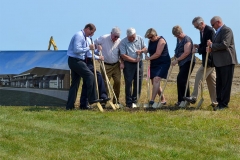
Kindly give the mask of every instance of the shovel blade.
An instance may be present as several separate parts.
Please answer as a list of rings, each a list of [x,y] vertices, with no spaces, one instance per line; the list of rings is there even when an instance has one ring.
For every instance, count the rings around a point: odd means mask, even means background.
[[[155,103],[151,106],[154,108],[158,108],[158,103],[154,102]]]
[[[205,99],[201,98],[196,107],[196,109],[199,109],[201,106],[204,100]]]
[[[104,111],[100,103],[98,101],[97,106],[102,113]]]
[[[149,104],[143,104],[144,109],[145,108],[148,108],[149,106]]]
[[[185,108],[187,105],[187,101],[182,101],[179,106],[181,108]]]
[[[116,108],[114,104],[110,101],[109,102],[110,106],[114,109],[112,110],[116,110]]]
[[[164,105],[161,103],[159,103],[157,107],[158,108],[160,108]]]

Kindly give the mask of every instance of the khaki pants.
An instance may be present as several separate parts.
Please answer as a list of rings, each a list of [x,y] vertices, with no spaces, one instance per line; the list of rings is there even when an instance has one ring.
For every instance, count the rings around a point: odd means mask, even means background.
[[[121,77],[120,62],[117,63],[113,65],[103,64],[105,65],[106,73],[110,82],[111,79],[112,78],[114,83],[113,84],[113,89],[116,96],[118,103],[119,101],[120,91]],[[104,74],[102,69],[101,68],[101,72],[105,81],[106,86],[107,85],[106,82]],[[113,103],[116,103],[115,97],[113,100]],[[109,93],[109,89],[108,91],[108,95],[110,95]],[[112,99],[113,95],[111,92],[112,97],[111,97]]]
[[[207,67],[206,72],[206,80],[210,96],[211,100],[212,103],[217,104],[216,95],[216,73],[214,67]],[[198,97],[198,93],[200,89],[201,91],[201,85],[203,76],[204,68],[202,65],[201,66],[198,70],[196,74],[195,82],[194,84],[194,88],[191,96],[196,98]]]

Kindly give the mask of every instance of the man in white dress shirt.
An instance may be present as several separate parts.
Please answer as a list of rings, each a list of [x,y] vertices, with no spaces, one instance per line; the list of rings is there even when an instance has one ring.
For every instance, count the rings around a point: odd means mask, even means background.
[[[115,28],[112,28],[111,34],[108,34],[101,36],[94,41],[95,45],[101,45],[102,49],[102,54],[104,57],[104,64],[109,81],[112,77],[114,82],[113,87],[114,91],[116,95],[117,100],[117,102],[115,98],[113,99],[113,103],[119,102],[121,78],[121,70],[123,67],[123,60],[122,62],[120,58],[120,54],[119,45],[121,40],[119,39],[121,31],[118,27],[113,27]],[[101,69],[101,71],[103,75],[103,71]]]

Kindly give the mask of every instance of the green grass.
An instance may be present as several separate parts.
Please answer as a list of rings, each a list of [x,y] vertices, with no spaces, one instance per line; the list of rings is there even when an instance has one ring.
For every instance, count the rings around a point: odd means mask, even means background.
[[[206,89],[204,91],[204,102],[201,110],[195,110],[196,105],[192,105],[186,109],[179,109],[173,106],[177,99],[176,83],[168,83],[165,93],[167,101],[167,105],[160,109],[154,110],[146,110],[142,108],[130,109],[125,108],[115,111],[108,106],[104,113],[99,112],[95,105],[95,110],[87,111],[74,110],[66,112],[64,107],[60,107],[63,102],[39,95],[19,94],[9,93],[5,94],[1,91],[0,101],[3,102],[10,96],[15,97],[12,101],[13,106],[0,106],[0,159],[27,159],[31,160],[54,159],[82,159],[86,160],[113,159],[125,160],[134,159],[152,160],[167,159],[223,159],[234,160],[240,159],[240,152],[239,148],[240,144],[240,93],[232,94],[229,109],[221,111],[211,111],[209,95]],[[146,80],[144,79],[142,93],[139,103],[147,103]],[[125,101],[124,92],[124,87],[121,88],[120,101],[123,105]],[[20,100],[26,103],[26,106],[20,106],[16,103]],[[35,103],[43,101],[43,106],[34,106]],[[51,103],[54,106],[59,107],[51,107]],[[124,86],[124,80],[121,85]]]
[[[74,111],[65,111],[64,108],[56,107],[0,107],[0,159],[240,159],[240,153],[239,149],[240,143],[240,126],[240,113],[238,108],[218,112],[197,110],[196,111],[182,110],[171,111],[169,110],[158,110],[153,112],[142,110],[132,111],[121,110],[113,112],[83,111],[76,110]]]

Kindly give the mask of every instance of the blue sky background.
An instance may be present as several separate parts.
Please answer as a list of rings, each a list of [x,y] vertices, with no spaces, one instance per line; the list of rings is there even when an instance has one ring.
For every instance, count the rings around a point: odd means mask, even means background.
[[[70,40],[74,33],[82,29],[89,22],[96,24],[97,30],[92,38],[94,39],[104,34],[110,33],[112,27],[117,26],[122,30],[121,38],[126,37],[126,29],[133,26],[136,30],[138,35],[144,37],[146,30],[152,27],[156,29],[159,35],[164,36],[168,44],[171,57],[173,57],[176,40],[171,31],[173,26],[180,25],[183,29],[184,33],[191,37],[194,43],[200,43],[199,31],[194,28],[191,22],[194,17],[198,16],[202,16],[206,23],[210,25],[210,19],[217,15],[221,17],[226,25],[232,28],[235,38],[235,43],[239,62],[240,60],[240,23],[239,19],[240,13],[240,0],[213,0],[209,1],[203,0],[183,0],[179,1],[175,0],[129,0],[131,1],[123,0],[100,0],[85,1],[69,0],[65,1],[47,0],[36,1],[32,0],[0,0],[0,23],[0,50],[47,50],[49,38],[53,36],[59,50],[67,50]],[[147,45],[147,38],[145,42]]]
[[[0,74],[19,74],[35,67],[53,68],[60,69],[69,69],[67,61],[66,49],[65,51],[59,51],[61,50],[57,51],[0,51]]]

